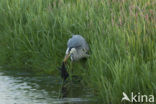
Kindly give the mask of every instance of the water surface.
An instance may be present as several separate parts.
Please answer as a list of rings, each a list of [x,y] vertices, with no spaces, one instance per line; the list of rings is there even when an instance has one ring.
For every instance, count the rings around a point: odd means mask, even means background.
[[[64,85],[64,87],[62,87],[62,80],[59,78],[55,78],[57,77],[42,75],[44,76],[39,76],[33,75],[29,73],[23,72],[0,71],[0,104],[94,104],[96,103],[92,100],[91,99],[93,96],[92,92],[91,94],[91,89],[85,88],[84,86],[82,87],[79,82],[69,82]]]

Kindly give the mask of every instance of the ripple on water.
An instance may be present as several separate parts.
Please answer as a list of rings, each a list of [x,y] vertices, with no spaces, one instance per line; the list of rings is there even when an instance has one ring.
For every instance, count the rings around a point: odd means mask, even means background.
[[[15,73],[11,74],[8,72],[0,72],[0,104],[93,104],[96,102],[91,102],[90,98],[93,97],[93,96],[89,90],[85,88],[83,88],[77,84],[70,84],[69,88],[64,89],[66,90],[65,95],[61,90],[61,80],[51,76],[34,76],[30,74],[27,73],[21,74],[16,75]],[[60,96],[65,96],[61,98],[60,97]]]

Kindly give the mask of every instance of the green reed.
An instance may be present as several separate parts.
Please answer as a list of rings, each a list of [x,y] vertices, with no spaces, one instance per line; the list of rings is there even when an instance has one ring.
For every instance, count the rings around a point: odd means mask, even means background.
[[[68,71],[72,67],[73,73],[82,76],[84,83],[95,90],[93,91],[99,100],[107,104],[110,103],[114,104],[121,103],[122,93],[123,91],[129,95],[132,92],[136,93],[139,92],[143,94],[152,94],[156,95],[155,88],[156,90],[156,78],[155,80],[156,72],[156,35],[155,37],[156,31],[156,8],[154,5],[154,0],[149,1],[145,0],[138,1],[136,0],[97,0],[99,1],[91,0],[18,0],[14,1],[6,0],[0,0],[0,61],[0,65],[7,69],[15,69],[32,71],[39,74],[46,73],[48,74],[59,75],[57,69],[60,65],[63,59],[65,53],[67,40],[74,34],[80,34],[84,36],[88,42],[91,48],[90,57],[85,65],[82,65],[81,62],[73,63],[75,65],[68,65]]]

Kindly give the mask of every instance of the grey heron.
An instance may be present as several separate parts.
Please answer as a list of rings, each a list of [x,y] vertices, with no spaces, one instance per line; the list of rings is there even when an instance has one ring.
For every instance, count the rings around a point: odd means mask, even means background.
[[[64,59],[63,62],[66,62],[69,57],[71,58],[71,61],[76,61],[80,59],[89,57],[88,50],[89,52],[89,48],[88,44],[84,38],[80,35],[73,35],[72,38],[69,39],[67,43],[67,49],[65,54],[66,54]]]
[[[61,69],[60,67],[61,72],[61,76],[64,80],[65,81],[68,77],[69,75],[66,69],[65,64],[68,58],[70,57],[72,61],[75,61],[80,60],[80,59],[89,57],[88,50],[89,52],[89,48],[88,44],[84,38],[80,35],[73,35],[72,38],[69,39],[67,43],[67,49],[65,55],[65,57],[62,64]]]

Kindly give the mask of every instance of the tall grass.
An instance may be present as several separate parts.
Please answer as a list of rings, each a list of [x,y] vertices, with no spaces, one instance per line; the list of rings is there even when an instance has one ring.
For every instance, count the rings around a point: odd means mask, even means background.
[[[8,69],[23,69],[40,73],[45,73],[54,74],[57,72],[57,68],[60,64],[64,55],[66,48],[66,43],[69,37],[73,34],[82,34],[88,42],[91,48],[90,57],[85,68],[79,63],[74,63],[73,70],[82,75],[85,82],[92,88],[99,99],[106,103],[118,104],[121,103],[122,92],[126,92],[129,96],[131,92],[145,94],[153,94],[156,96],[156,49],[156,4],[155,0],[101,0],[97,1],[93,0],[21,0],[12,1],[14,0],[0,0],[0,61],[0,65]]]

